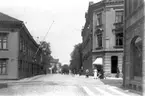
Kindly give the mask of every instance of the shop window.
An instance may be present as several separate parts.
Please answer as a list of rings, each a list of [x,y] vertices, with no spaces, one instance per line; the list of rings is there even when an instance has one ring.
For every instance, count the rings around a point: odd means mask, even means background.
[[[118,56],[112,56],[111,59],[111,73],[117,73],[117,72],[118,68],[117,70],[118,66]]]

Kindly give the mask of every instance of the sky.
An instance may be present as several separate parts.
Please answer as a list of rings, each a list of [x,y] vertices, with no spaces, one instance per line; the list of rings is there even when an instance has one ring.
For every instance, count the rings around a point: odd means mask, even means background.
[[[71,52],[73,51],[74,45],[82,42],[81,31],[85,23],[85,12],[87,12],[90,0],[6,0],[2,0],[0,4],[0,12],[4,13],[15,18],[20,20],[24,22],[31,35],[33,36],[35,40],[39,41],[44,40],[51,43],[50,44],[52,53],[51,54],[54,58],[59,59],[59,63],[60,61],[62,64],[67,64],[71,63],[69,62],[71,58],[70,57]],[[101,0],[91,0],[95,3]],[[45,39],[44,37],[48,31],[48,34]],[[51,25],[52,24],[52,27],[48,30]],[[53,21],[54,21],[53,25],[52,23]],[[35,38],[39,37],[39,39]]]

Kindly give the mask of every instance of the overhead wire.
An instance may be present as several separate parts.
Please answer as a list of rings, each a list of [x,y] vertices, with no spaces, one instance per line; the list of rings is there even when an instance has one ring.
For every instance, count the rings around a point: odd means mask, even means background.
[[[49,28],[42,41],[44,41],[46,37],[52,26],[54,22],[54,19],[53,22],[51,24]],[[35,52],[34,59],[37,54],[41,46],[41,43],[40,45],[37,49],[36,54]]]

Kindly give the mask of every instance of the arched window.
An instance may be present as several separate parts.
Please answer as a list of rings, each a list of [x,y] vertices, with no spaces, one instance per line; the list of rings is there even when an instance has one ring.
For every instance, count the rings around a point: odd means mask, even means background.
[[[142,41],[141,37],[138,37],[138,36],[134,38],[131,43],[131,55],[130,53],[131,60],[130,58],[131,62],[132,65],[130,66],[132,66],[131,69],[132,78],[134,79],[134,77],[141,77],[142,75]]]

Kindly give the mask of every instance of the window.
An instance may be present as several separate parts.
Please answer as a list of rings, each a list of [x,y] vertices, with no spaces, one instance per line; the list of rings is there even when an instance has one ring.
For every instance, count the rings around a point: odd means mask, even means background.
[[[23,63],[21,59],[19,62],[19,71],[22,71],[22,65]]]
[[[123,23],[123,11],[116,11],[116,14],[115,23]]]
[[[102,33],[100,32],[98,33],[97,34],[98,46],[99,48],[102,47]]]
[[[102,23],[101,13],[99,14],[97,14],[97,26],[101,25]]]
[[[7,59],[0,59],[0,74],[6,74],[7,73],[6,70],[7,63]]]
[[[6,33],[0,33],[0,49],[8,49],[8,34]]]
[[[120,33],[116,33],[116,47],[123,47],[123,33],[122,32]]]
[[[22,51],[23,43],[21,38],[20,41],[20,51]]]

